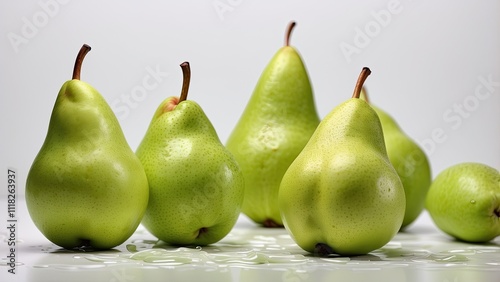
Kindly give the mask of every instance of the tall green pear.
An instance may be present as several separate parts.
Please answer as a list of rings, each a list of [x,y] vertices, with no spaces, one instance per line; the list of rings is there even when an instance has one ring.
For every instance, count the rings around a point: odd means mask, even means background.
[[[371,71],[367,68],[363,68],[355,88],[353,97],[337,106],[323,119],[305,147],[290,166],[283,177],[279,191],[279,205],[285,227],[298,245],[306,251],[321,255],[336,253],[342,255],[357,255],[364,254],[381,247],[390,241],[400,228],[403,220],[405,209],[405,196],[402,184],[387,155],[381,124],[376,112],[364,101],[359,98],[362,84]]]
[[[312,88],[306,68],[301,57],[295,48],[289,45],[290,34],[296,22],[291,22],[288,27],[284,47],[280,48],[268,64],[262,74],[246,107],[226,144],[227,148],[231,151],[240,165],[245,178],[246,186],[242,212],[255,222],[266,227],[274,227],[283,226],[278,206],[278,189],[283,175],[288,167],[303,148],[319,123],[319,118],[315,107]]]
[[[87,83],[80,80],[81,64],[90,47],[84,44],[77,57],[72,80],[65,82],[60,90],[54,105],[46,138],[29,171],[26,184],[26,202],[29,213],[35,225],[50,241],[64,248],[84,248],[105,249],[112,248],[122,243],[131,236],[140,223],[146,209],[148,200],[148,183],[143,167],[127,143],[118,121],[112,110],[98,91]]]
[[[153,117],[145,135],[136,152],[145,169],[149,182],[150,195],[148,207],[142,223],[157,238],[171,245],[207,245],[219,241],[229,233],[239,217],[244,194],[244,179],[238,164],[232,155],[221,142],[212,124],[199,105],[195,101],[186,100],[188,92],[190,77],[189,63],[185,62],[181,65],[184,76],[181,97],[169,97],[160,104]]]
[[[381,122],[384,135],[384,139],[389,159],[399,175],[405,190],[406,200],[406,207],[405,216],[401,228],[403,229],[413,222],[420,215],[424,208],[427,193],[432,182],[430,165],[429,161],[425,153],[418,144],[413,141],[401,128],[391,115],[369,102],[368,95],[366,89],[362,89],[361,97],[367,101],[377,113]]]

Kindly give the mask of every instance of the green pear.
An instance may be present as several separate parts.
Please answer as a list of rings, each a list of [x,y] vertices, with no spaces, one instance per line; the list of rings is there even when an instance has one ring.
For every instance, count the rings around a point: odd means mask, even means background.
[[[29,171],[26,183],[26,202],[30,216],[38,229],[52,242],[67,249],[77,248],[106,249],[112,248],[122,243],[132,235],[141,221],[146,209],[148,200],[148,183],[144,169],[127,142],[117,119],[112,110],[98,91],[88,84],[80,80],[80,71],[82,62],[90,47],[84,44],[77,57],[72,79],[64,83],[58,94],[52,113],[46,138]]]
[[[367,76],[372,72],[367,68],[363,68],[355,88],[353,97],[337,106],[323,119],[305,147],[290,166],[283,177],[279,190],[279,206],[285,227],[297,244],[306,251],[320,255],[335,253],[342,255],[356,255],[365,254],[383,246],[391,240],[401,227],[405,211],[405,196],[403,187],[398,175],[388,158],[385,146],[382,128],[377,114],[366,102],[359,98],[362,85]]]
[[[169,97],[160,104],[155,113],[144,137],[136,151],[136,153],[143,165],[149,181],[150,194],[148,207],[142,223],[150,233],[166,243],[174,245],[206,245],[214,243],[225,237],[231,230],[239,217],[244,194],[244,182],[243,175],[235,159],[221,142],[212,124],[199,105],[195,101],[186,100],[189,86],[190,74],[189,62],[185,62],[181,65],[184,75],[183,87],[180,97]]]
[[[303,148],[319,123],[319,118],[315,107],[312,88],[306,68],[301,57],[295,48],[289,45],[290,34],[296,22],[291,22],[286,32],[285,46],[279,49],[264,70],[245,109],[227,141],[226,146],[233,154],[240,165],[244,175],[246,186],[242,212],[256,223],[261,224],[266,227],[283,227],[278,205],[278,190],[281,179],[288,167]]]
[[[500,174],[498,170],[485,164],[470,162],[465,162],[448,167],[438,174],[431,184],[426,200],[426,208],[433,221],[439,229],[451,236],[463,241],[475,243],[481,243],[490,241],[500,235]]]
[[[415,221],[418,216],[420,215],[424,208],[426,196],[432,180],[429,160],[422,148],[405,133],[394,119],[394,118],[380,108],[369,102],[368,96],[365,88],[363,88],[360,97],[369,103],[378,115],[382,126],[387,153],[392,164],[396,170],[402,182],[405,191],[406,201],[406,210],[401,229],[403,229]]]

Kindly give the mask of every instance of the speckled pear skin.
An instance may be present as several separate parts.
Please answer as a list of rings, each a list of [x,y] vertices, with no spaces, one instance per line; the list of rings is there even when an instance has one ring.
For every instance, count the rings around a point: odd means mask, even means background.
[[[196,102],[188,100],[178,103],[178,97],[169,97],[158,108],[143,139],[136,152],[143,165],[149,180],[150,190],[149,204],[142,223],[158,239],[173,245],[207,245],[219,241],[229,233],[239,217],[244,194],[244,181],[242,172],[232,154],[223,146],[213,126],[201,108]]]
[[[449,235],[463,241],[475,243],[482,243],[490,241],[500,235],[500,174],[498,170],[485,164],[470,162],[466,162],[453,165],[441,171],[433,181],[427,195],[426,203],[426,207],[432,219],[438,228]]]
[[[388,159],[385,147],[381,125],[376,113],[365,101],[356,98],[352,98],[333,109],[322,121],[303,150],[287,170],[280,185],[279,196],[279,204],[285,227],[299,246],[308,252],[315,253],[317,246],[327,246],[335,253],[342,255],[358,255],[367,253],[381,247],[390,241],[398,231],[403,219],[405,207],[405,195],[400,179]]]
[[[96,249],[109,249],[121,244],[133,234],[139,224],[146,209],[148,198],[148,182],[141,164],[127,143],[117,119],[109,106],[98,91],[85,82],[73,79],[63,84],[54,106],[46,138],[29,171],[26,184],[26,202],[30,216],[37,227],[48,239],[57,245],[69,249],[83,247],[90,247]]]
[[[291,46],[284,46],[276,53],[264,70],[244,111],[226,143],[227,148],[232,152],[243,171],[246,183],[245,197],[242,209],[243,213],[255,222],[267,226],[283,226],[278,206],[278,191],[282,176],[288,167],[303,148],[319,123],[319,118],[315,107],[312,88],[305,66],[297,50]]]
[[[401,229],[403,229],[414,222],[424,209],[426,196],[432,180],[430,164],[428,159],[425,153],[418,144],[413,141],[400,127],[392,117],[380,108],[371,104],[371,106],[377,113],[381,122],[384,135],[384,139],[389,159],[399,175],[405,190],[406,202],[406,209],[404,218]]]

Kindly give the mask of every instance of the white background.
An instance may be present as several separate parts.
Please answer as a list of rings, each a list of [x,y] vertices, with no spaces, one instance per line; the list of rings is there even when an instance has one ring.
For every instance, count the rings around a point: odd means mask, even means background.
[[[313,85],[318,112],[322,118],[338,104],[351,96],[358,74],[363,66],[369,66],[373,72],[366,82],[372,102],[390,113],[407,133],[424,147],[430,159],[434,176],[445,168],[459,162],[474,161],[500,168],[500,1],[481,1],[297,1],[218,0],[198,1],[72,1],[41,0],[37,1],[0,1],[0,116],[0,166],[5,173],[0,173],[0,183],[6,183],[6,168],[15,168],[19,176],[18,193],[22,194],[28,170],[44,140],[53,105],[61,85],[71,77],[74,60],[81,45],[86,42],[93,48],[84,61],[81,78],[95,87],[113,107],[132,150],[136,149],[158,104],[167,97],[179,94],[182,82],[180,63],[187,60],[191,63],[192,75],[189,99],[197,101],[215,126],[221,140],[225,142],[244,108],[262,71],[275,52],[282,46],[286,26],[292,19],[297,22],[291,41],[303,57]],[[140,93],[145,79],[155,85]],[[341,46],[350,46],[356,53],[346,54]],[[164,74],[151,80],[151,72],[156,70]],[[482,79],[491,81],[489,88],[483,86]]]

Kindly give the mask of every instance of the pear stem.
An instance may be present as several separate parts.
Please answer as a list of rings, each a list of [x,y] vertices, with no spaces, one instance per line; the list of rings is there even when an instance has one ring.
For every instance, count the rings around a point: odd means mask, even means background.
[[[183,83],[181,93],[179,100],[179,103],[186,100],[187,98],[190,82],[191,73],[190,68],[189,62],[186,61],[181,64],[180,65],[182,69],[183,75]]]
[[[359,98],[360,96],[361,90],[366,79],[371,73],[371,70],[367,67],[363,67],[357,81],[352,98]]]
[[[292,21],[288,24],[285,37],[285,46],[290,46],[290,40],[291,34],[296,24],[296,22],[294,21]]]
[[[72,79],[80,80],[80,76],[82,63],[86,55],[91,49],[90,45],[84,44],[81,48],[76,58],[73,71]]]

